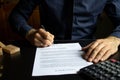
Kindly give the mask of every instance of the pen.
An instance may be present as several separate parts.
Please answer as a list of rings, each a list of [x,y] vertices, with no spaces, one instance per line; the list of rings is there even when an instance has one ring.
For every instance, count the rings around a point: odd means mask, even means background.
[[[42,24],[41,27],[42,28],[45,30],[45,28]]]
[[[42,26],[40,27],[46,31],[44,25],[40,25]],[[43,36],[44,40],[45,39],[47,38]]]

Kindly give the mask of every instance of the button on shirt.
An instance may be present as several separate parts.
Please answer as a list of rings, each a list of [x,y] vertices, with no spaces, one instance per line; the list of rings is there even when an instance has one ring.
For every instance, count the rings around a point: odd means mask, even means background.
[[[36,6],[39,6],[40,10],[40,18],[41,23],[46,29],[47,30],[54,35],[55,35],[55,39],[60,39],[58,40],[67,39],[74,40],[85,39],[89,39],[93,38],[93,35],[95,31],[96,23],[99,18],[100,14],[105,10],[107,14],[111,19],[115,25],[116,27],[110,35],[115,36],[120,38],[120,0],[20,0],[16,7],[13,10],[10,16],[9,21],[14,30],[20,34],[20,35],[25,36],[28,31],[32,28],[31,26],[27,24],[27,21],[32,13],[32,12]],[[103,26],[106,27],[108,26]]]

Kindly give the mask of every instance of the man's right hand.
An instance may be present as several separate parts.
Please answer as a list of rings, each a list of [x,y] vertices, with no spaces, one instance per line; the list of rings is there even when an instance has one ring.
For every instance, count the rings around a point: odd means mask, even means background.
[[[26,39],[29,41],[31,41],[29,42],[36,46],[39,47],[46,47],[52,45],[52,44],[54,41],[54,35],[53,35],[44,29],[41,28],[37,30],[33,29],[31,29],[26,35]]]

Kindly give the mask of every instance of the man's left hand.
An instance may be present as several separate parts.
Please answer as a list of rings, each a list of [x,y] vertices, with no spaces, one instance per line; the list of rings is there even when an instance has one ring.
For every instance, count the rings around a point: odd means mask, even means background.
[[[84,58],[90,62],[96,63],[100,61],[103,61],[107,59],[112,55],[116,53],[118,51],[118,47],[120,44],[120,39],[116,37],[112,36],[102,39],[99,39],[91,43],[85,47],[84,46],[82,50],[86,50],[85,51],[87,50],[86,55],[85,53]]]

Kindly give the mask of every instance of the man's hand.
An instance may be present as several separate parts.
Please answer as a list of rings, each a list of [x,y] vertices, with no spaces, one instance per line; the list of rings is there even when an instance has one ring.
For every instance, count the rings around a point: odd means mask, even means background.
[[[32,43],[34,45],[38,47],[46,47],[52,45],[52,44],[54,41],[54,35],[53,35],[44,29],[41,28],[37,30],[33,29],[32,29],[27,33],[26,38],[26,39]]]
[[[99,39],[91,43],[85,47],[84,46],[83,50],[87,51],[85,55],[84,54],[84,58],[90,62],[92,62],[96,63],[100,61],[103,61],[107,59],[112,55],[116,53],[118,51],[118,47],[120,44],[120,39],[116,37],[112,36],[108,37],[104,39]]]

